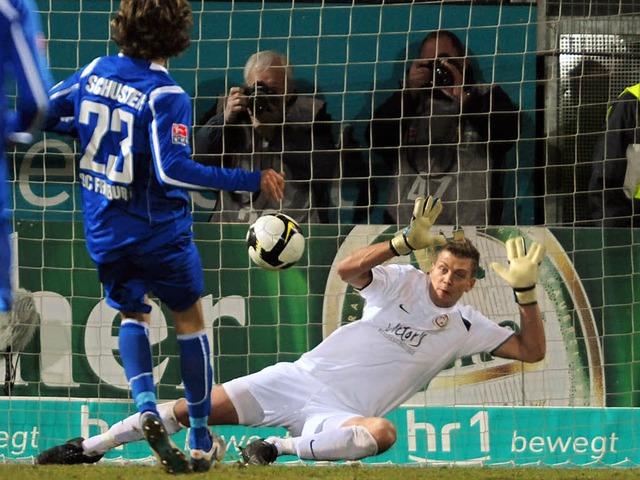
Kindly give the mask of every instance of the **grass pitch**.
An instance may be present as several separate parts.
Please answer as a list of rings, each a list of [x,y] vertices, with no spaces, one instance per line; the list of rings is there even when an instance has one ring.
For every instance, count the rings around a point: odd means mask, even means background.
[[[166,474],[159,466],[98,466],[94,465],[78,466],[43,466],[6,464],[0,466],[0,477],[5,479],[26,480],[153,480],[165,478],[180,478],[234,480],[296,480],[300,479],[323,480],[413,480],[422,479],[431,480],[608,480],[637,480],[640,476],[640,469],[628,468],[601,468],[597,469],[577,468],[557,468],[543,467],[535,468],[513,467],[474,467],[470,468],[454,467],[403,467],[354,465],[344,466],[285,466],[245,467],[237,465],[216,465],[210,472],[177,477]]]

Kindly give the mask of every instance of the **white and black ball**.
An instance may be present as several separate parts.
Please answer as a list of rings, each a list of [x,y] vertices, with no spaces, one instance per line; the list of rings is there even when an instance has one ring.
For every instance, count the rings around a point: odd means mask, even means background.
[[[249,256],[256,265],[268,270],[283,270],[295,264],[302,256],[305,246],[305,239],[301,229],[297,222],[287,215],[280,213],[263,214],[249,228],[246,238]]]

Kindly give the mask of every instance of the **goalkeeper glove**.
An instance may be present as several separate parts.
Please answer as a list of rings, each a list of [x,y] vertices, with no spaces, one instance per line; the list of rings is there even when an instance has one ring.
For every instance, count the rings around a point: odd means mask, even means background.
[[[537,303],[536,290],[536,283],[538,279],[538,267],[545,255],[545,247],[538,243],[533,243],[528,253],[525,254],[525,244],[522,236],[514,239],[507,239],[506,244],[507,256],[509,263],[509,269],[493,261],[491,264],[492,269],[513,288],[517,304],[528,305]]]
[[[423,249],[445,244],[446,240],[443,235],[430,235],[429,230],[432,226],[442,210],[442,204],[431,196],[426,200],[422,197],[418,197],[415,202],[412,218],[410,224],[403,231],[396,234],[390,242],[391,248],[396,256],[409,254],[413,250]]]

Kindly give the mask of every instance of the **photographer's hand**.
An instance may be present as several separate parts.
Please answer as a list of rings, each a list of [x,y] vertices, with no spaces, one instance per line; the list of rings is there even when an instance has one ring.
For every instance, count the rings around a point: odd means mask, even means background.
[[[456,61],[452,61],[445,57],[440,59],[442,63],[442,65],[450,71],[453,77],[453,85],[449,87],[442,87],[441,89],[442,93],[446,95],[460,105],[460,110],[468,99],[464,86],[464,75],[462,69]]]
[[[428,66],[429,62],[423,59],[418,59],[412,63],[407,76],[406,87],[412,90],[411,93],[417,93],[417,89],[423,88],[431,86],[433,73],[431,68]]]
[[[240,114],[247,111],[247,98],[240,87],[232,87],[229,92],[226,103],[224,113],[224,117],[225,123],[235,123]]]

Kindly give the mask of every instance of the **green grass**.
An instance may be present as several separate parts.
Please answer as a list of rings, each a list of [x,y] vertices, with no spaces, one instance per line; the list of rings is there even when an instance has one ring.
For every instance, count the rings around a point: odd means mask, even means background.
[[[324,480],[405,480],[422,479],[445,480],[618,480],[639,479],[640,469],[622,468],[618,469],[610,468],[589,469],[583,468],[556,468],[544,467],[534,468],[512,467],[474,467],[470,468],[454,467],[420,467],[358,466],[286,466],[248,467],[227,464],[215,466],[211,472],[200,474],[192,474],[185,478],[195,479],[246,480],[295,480],[299,479]],[[164,478],[176,478],[165,473],[160,467],[144,466],[41,466],[6,464],[0,466],[0,477],[5,479],[28,480],[154,480]]]

